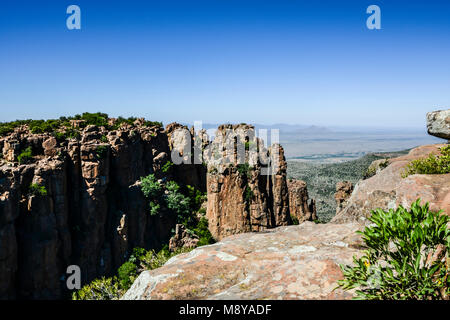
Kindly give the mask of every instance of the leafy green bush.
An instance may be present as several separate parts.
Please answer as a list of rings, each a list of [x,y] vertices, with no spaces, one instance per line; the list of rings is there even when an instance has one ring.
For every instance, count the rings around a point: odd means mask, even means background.
[[[38,184],[34,183],[29,186],[29,192],[31,195],[40,196],[45,196],[47,195],[47,191],[45,187],[46,186],[41,186]]]
[[[17,158],[19,163],[22,164],[29,162],[33,157],[32,150],[31,146],[29,146],[23,151],[19,154],[18,158]]]
[[[450,230],[447,226],[450,218],[440,212],[429,212],[429,204],[420,205],[420,198],[411,205],[410,211],[400,206],[395,210],[384,211],[380,209],[373,211],[369,219],[373,224],[360,233],[368,249],[361,258],[354,257],[354,266],[341,266],[344,276],[343,280],[338,281],[338,285],[345,290],[356,288],[356,298],[363,299],[442,299],[450,294],[450,280],[448,276],[449,268],[447,264],[450,245]],[[438,247],[444,248],[447,259],[435,259],[435,261],[428,259],[437,253]]]
[[[116,277],[110,278],[104,278],[94,280],[89,284],[84,286],[79,290],[72,293],[72,299],[75,300],[118,300],[124,292],[119,288],[119,283]]]
[[[290,216],[292,221],[293,225],[299,225],[299,221],[297,217],[291,214]]]
[[[163,173],[166,173],[170,171],[173,165],[174,164],[170,161],[167,161],[163,166],[161,169]]]
[[[450,145],[440,148],[441,155],[435,156],[437,155],[429,154],[428,158],[412,160],[407,166],[406,169],[402,175],[402,177],[406,177],[413,174],[443,174],[450,173]]]
[[[199,211],[201,206],[206,200],[207,199],[206,192],[202,192],[194,187],[186,184],[186,188],[185,193],[190,200],[190,205],[192,210],[195,211]]]
[[[141,181],[141,189],[146,197],[152,198],[153,199],[157,198],[161,196],[163,192],[163,188],[162,184],[158,181],[157,180],[154,174],[151,174],[146,177],[142,177],[140,181]]]
[[[197,245],[197,246],[201,246],[211,244],[215,242],[215,241],[210,232],[208,228],[208,221],[206,218],[202,217],[199,221],[197,225],[193,230],[195,234],[199,237],[199,241]]]
[[[240,176],[244,176],[248,178],[248,180],[251,176],[251,172],[252,168],[248,163],[243,163],[245,164],[238,164],[237,166],[237,170]]]
[[[120,288],[126,290],[131,286],[137,276],[137,273],[138,269],[135,263],[131,262],[132,261],[127,261],[119,267],[118,272],[118,279]]]

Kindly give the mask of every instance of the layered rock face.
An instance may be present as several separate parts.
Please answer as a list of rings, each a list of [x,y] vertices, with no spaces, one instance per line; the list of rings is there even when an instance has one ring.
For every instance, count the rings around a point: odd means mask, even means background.
[[[170,160],[170,143],[164,128],[124,125],[120,129],[108,132],[102,127],[88,126],[82,131],[80,140],[66,140],[58,142],[51,134],[31,134],[25,127],[2,139],[1,144],[5,161],[0,164],[0,298],[46,299],[61,298],[65,292],[66,267],[73,264],[80,266],[83,284],[102,275],[112,274],[123,262],[133,247],[156,248],[168,243],[176,218],[170,215],[154,216],[148,215],[148,201],[141,192],[138,180],[152,172],[158,177],[170,175],[161,171],[161,167]],[[19,152],[31,146],[34,158],[31,163],[20,165],[8,161],[16,161]],[[41,187],[46,191],[34,191],[29,187],[33,185]]]
[[[218,128],[214,140],[204,148],[203,155],[208,168],[207,179],[207,216],[211,233],[217,240],[232,234],[254,231],[260,231],[279,226],[286,225],[291,223],[289,211],[289,197],[286,179],[286,163],[283,148],[276,144],[266,149],[262,140],[256,137],[254,127],[249,125],[223,125]]]
[[[437,111],[427,113],[427,129],[429,134],[437,137],[450,140],[450,109],[445,110]]]
[[[0,139],[3,158],[0,162],[0,299],[56,299],[66,296],[66,270],[69,265],[79,265],[83,284],[103,275],[112,275],[128,257],[133,248],[159,249],[162,245],[170,243],[172,249],[195,246],[197,239],[190,236],[182,226],[175,226],[177,216],[167,213],[153,216],[149,214],[149,205],[140,188],[140,178],[152,173],[159,179],[171,179],[207,192],[206,214],[211,232],[216,239],[232,234],[260,230],[290,224],[289,195],[286,179],[286,163],[283,150],[278,144],[265,149],[263,141],[255,136],[254,127],[246,125],[222,125],[211,142],[203,129],[198,132],[173,122],[165,128],[157,126],[146,127],[143,120],[139,119],[132,125],[123,123],[118,129],[109,131],[102,127],[90,125],[82,129],[83,121],[74,121],[72,125],[80,130],[80,139],[59,139],[51,134],[31,134],[27,126],[19,127],[11,134]],[[32,159],[26,164],[17,164],[18,156],[29,147],[32,151]],[[302,201],[307,199],[304,194],[295,203],[305,212],[307,206]],[[167,167],[169,160],[177,165]],[[245,153],[238,152],[242,145]],[[173,229],[176,235],[171,238]],[[259,151],[256,155],[251,150]]]
[[[437,211],[441,209],[448,215],[450,215],[450,174],[416,174],[403,178],[402,175],[409,161],[421,158],[426,158],[430,153],[439,154],[439,148],[445,146],[444,144],[422,146],[411,150],[408,155],[402,156],[397,158],[389,159],[389,165],[370,178],[362,181],[358,182],[346,205],[338,212],[331,222],[339,223],[353,221],[358,221],[364,224],[367,217],[370,216],[372,210],[379,208],[386,210],[395,208],[399,205],[409,208],[410,204],[420,197],[423,203],[430,202],[430,209]]]
[[[299,223],[306,221],[312,221],[317,220],[317,216],[315,203],[314,199],[309,199],[307,187],[306,182],[299,180],[293,179],[289,179],[288,181],[289,199],[290,215],[296,217]]]
[[[353,291],[334,290],[337,286],[336,281],[343,277],[338,264],[351,264],[353,256],[362,254],[362,239],[354,233],[360,227],[357,223],[337,224],[316,224],[305,221],[302,225],[282,227],[260,233],[248,233],[227,237],[220,242],[209,246],[197,248],[189,253],[178,255],[172,258],[162,267],[154,270],[142,272],[122,299],[126,300],[133,299],[149,300],[164,299],[306,299],[352,299]]]

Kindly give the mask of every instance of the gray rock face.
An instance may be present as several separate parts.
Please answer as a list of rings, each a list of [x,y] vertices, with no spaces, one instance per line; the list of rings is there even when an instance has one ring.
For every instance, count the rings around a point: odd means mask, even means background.
[[[450,140],[450,109],[445,110],[437,111],[427,113],[427,129],[429,134],[441,138]]]

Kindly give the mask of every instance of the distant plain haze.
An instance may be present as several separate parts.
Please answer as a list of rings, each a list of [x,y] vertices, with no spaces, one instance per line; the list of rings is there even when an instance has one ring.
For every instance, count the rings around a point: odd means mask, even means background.
[[[30,118],[56,118],[62,115],[101,111],[114,116],[141,116],[167,124],[174,121],[188,123],[200,120],[211,123],[252,123],[269,124],[280,123],[346,127],[350,126],[424,129],[426,112],[450,107],[450,1],[427,0],[365,1],[234,0],[94,1],[41,1],[1,0],[0,8],[0,121]],[[369,30],[366,26],[366,7],[375,3],[381,8],[382,30]],[[66,29],[66,9],[71,3],[81,7],[82,30]]]

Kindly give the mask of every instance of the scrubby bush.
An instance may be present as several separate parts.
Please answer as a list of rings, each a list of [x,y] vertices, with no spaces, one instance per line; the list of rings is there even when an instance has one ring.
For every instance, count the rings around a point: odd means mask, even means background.
[[[128,261],[127,261],[119,267],[118,272],[117,270],[119,284],[120,288],[126,290],[131,286],[137,276],[137,272],[138,270],[136,264],[132,262]]]
[[[167,161],[163,166],[161,169],[162,172],[164,173],[168,173],[171,169],[173,165],[174,164],[170,161]]]
[[[119,288],[119,283],[116,277],[110,278],[104,278],[94,280],[89,284],[84,286],[79,290],[72,293],[72,299],[75,300],[118,300],[124,292]]]
[[[23,164],[29,162],[33,157],[32,150],[31,146],[30,146],[25,149],[25,150],[21,152],[17,158],[18,162],[21,164]]]
[[[299,221],[297,217],[291,214],[290,216],[292,221],[292,224],[295,225],[299,225]]]
[[[157,180],[154,174],[150,174],[150,175],[141,178],[141,189],[146,197],[152,198],[153,199],[157,198],[161,196],[163,192],[163,188],[162,184],[158,181]]]
[[[215,242],[214,238],[212,236],[208,228],[208,221],[206,218],[202,217],[195,228],[193,228],[194,233],[199,237],[199,241],[196,246],[201,246],[211,244]]]
[[[450,173],[450,145],[440,148],[441,155],[437,155],[431,154],[426,158],[413,160],[407,165],[406,169],[401,176],[406,177],[413,174],[443,174]]]
[[[243,163],[245,164],[238,164],[237,166],[237,170],[240,176],[250,178],[251,176],[251,171],[253,168],[247,163]]]
[[[29,186],[29,192],[31,195],[40,196],[45,196],[47,195],[47,191],[45,187],[35,183],[34,183]]]
[[[433,212],[429,210],[429,203],[421,206],[420,199],[412,203],[410,211],[400,206],[395,210],[384,211],[380,209],[373,211],[369,220],[374,224],[367,227],[361,233],[367,249],[361,258],[354,257],[354,266],[341,266],[344,276],[343,280],[338,281],[338,286],[346,290],[356,289],[356,299],[426,299],[443,299],[450,294],[450,284],[448,259],[450,244],[450,230],[447,225],[450,218],[441,212]],[[433,260],[429,258],[436,255],[439,248],[444,248],[442,254],[448,256],[446,261],[442,256]]]

